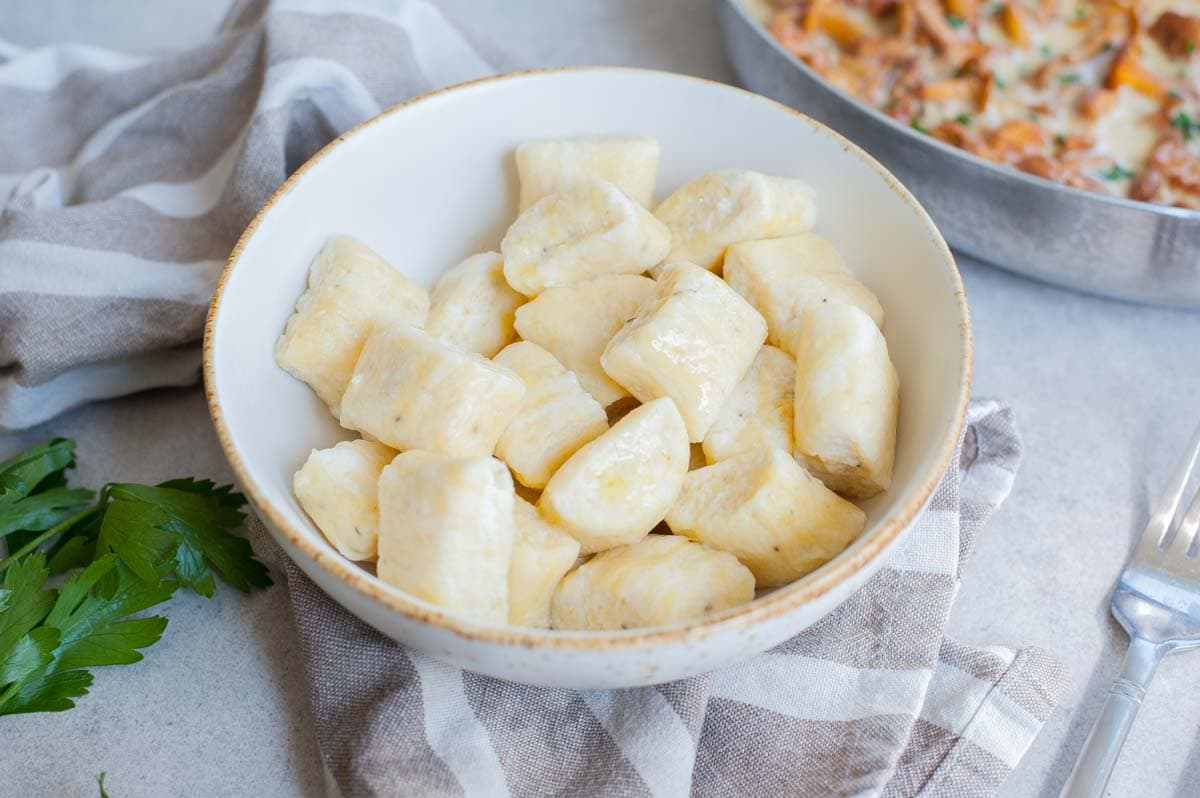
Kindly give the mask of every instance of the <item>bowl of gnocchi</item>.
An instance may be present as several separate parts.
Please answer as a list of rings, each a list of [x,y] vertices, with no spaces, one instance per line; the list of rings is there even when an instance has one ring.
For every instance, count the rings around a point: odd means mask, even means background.
[[[395,107],[341,136],[296,172],[260,211],[234,249],[213,300],[205,337],[204,376],[217,436],[255,510],[284,550],[332,599],[397,642],[472,671],[537,685],[602,688],[652,684],[708,671],[766,650],[821,619],[877,571],[929,499],[960,438],[970,386],[972,334],[962,281],[942,236],[909,192],[868,155],[818,122],[756,94],[700,79],[635,69],[585,68],[511,74],[452,87]]]

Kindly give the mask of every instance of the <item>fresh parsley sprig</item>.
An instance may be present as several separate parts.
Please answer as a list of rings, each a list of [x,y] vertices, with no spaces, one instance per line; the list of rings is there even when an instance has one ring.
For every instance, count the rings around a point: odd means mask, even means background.
[[[140,661],[142,649],[158,641],[168,621],[161,616],[129,617],[168,600],[181,585],[210,598],[215,590],[215,574],[240,591],[272,584],[266,567],[256,559],[247,540],[231,532],[243,524],[245,498],[228,486],[219,487],[209,480],[177,479],[154,486],[111,482],[98,492],[67,488],[66,471],[75,465],[73,441],[57,438],[0,463],[0,536],[10,553],[0,564],[0,714],[66,710],[89,689],[93,678],[86,668]],[[75,570],[57,589],[48,585],[55,575]]]
[[[39,552],[16,562],[5,574],[4,591],[10,598],[10,606],[0,614],[0,715],[71,709],[75,699],[87,693],[94,677],[84,668],[137,662],[143,658],[139,650],[159,640],[168,619],[158,616],[123,619],[169,599],[178,585],[172,580],[145,582],[133,575],[114,555],[104,555],[65,581],[59,590],[44,588],[49,574],[44,553]]]

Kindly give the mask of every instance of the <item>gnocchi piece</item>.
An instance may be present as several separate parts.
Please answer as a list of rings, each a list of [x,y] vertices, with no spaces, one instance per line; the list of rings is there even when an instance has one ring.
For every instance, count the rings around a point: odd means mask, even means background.
[[[899,378],[890,360],[885,338],[869,316],[854,306],[828,304],[807,310],[798,329],[799,344],[796,354],[796,398],[794,416],[795,457],[835,492],[856,499],[866,499],[888,488],[892,478],[898,411]]]
[[[647,403],[633,410],[602,435],[579,449],[550,479],[537,505],[548,520],[564,528],[580,542],[582,553],[588,554],[642,539],[663,518],[678,494],[689,464],[690,448],[683,420],[672,401],[664,398]]]
[[[517,338],[513,323],[516,308],[526,300],[510,288],[503,274],[503,259],[498,253],[490,252],[472,256],[443,274],[433,289],[429,313],[425,328],[431,335],[455,346],[490,358]]]
[[[378,482],[381,471],[397,453],[380,443],[360,439],[352,441],[343,441],[328,449],[313,450],[293,480],[293,490],[301,506],[325,536],[344,557],[357,562],[376,559],[379,522]]]
[[[561,579],[574,566],[579,555],[580,545],[573,537],[546,521],[533,505],[518,497],[514,503],[514,518],[515,530],[509,573],[509,611],[508,620],[511,625],[544,628],[549,627],[551,599]]]
[[[883,311],[875,295],[852,275],[841,256],[827,240],[812,232],[795,236],[768,240],[743,242],[730,246],[725,257],[724,276],[729,285],[761,312],[768,324],[768,341],[793,355],[797,348],[800,317],[807,307],[830,303],[855,305],[869,315],[879,327],[883,325]]]
[[[718,277],[692,263],[680,262],[664,266],[656,281],[656,295],[610,340],[600,360],[605,372],[642,402],[665,396],[674,400],[687,425],[690,441],[702,442],[729,395],[748,370],[767,335],[767,324],[758,312]]]
[[[583,389],[605,407],[630,394],[606,374],[601,366],[600,359],[605,347],[623,324],[635,316],[640,306],[652,298],[655,291],[654,281],[639,275],[601,275],[582,282],[550,288],[516,311],[515,326],[521,337],[546,349],[569,370],[576,374]]]
[[[789,355],[778,348],[768,345],[760,349],[746,374],[733,390],[704,439],[703,447],[706,463],[710,465],[748,451],[776,447],[789,452],[793,451],[793,422],[795,379],[795,363]]]
[[[338,418],[341,400],[352,375],[356,361],[372,326],[379,322],[399,322],[420,326],[425,323],[431,301],[424,289],[406,277],[364,244],[348,236],[338,236],[328,242],[314,260],[310,268],[308,286],[299,299],[275,348],[275,362],[288,373],[308,384]]]
[[[735,556],[752,571],[758,588],[779,586],[804,576],[833,558],[860,534],[865,524],[864,512],[832,491],[798,464],[787,451],[772,447],[743,453],[688,474],[678,501],[667,514],[667,523],[673,531]]]
[[[654,214],[670,229],[672,245],[666,261],[691,261],[711,271],[720,271],[726,247],[740,241],[792,235],[810,230],[815,223],[817,211],[816,194],[810,186],[798,180],[771,176],[748,170],[724,169],[708,173],[683,185],[657,207]]]
[[[551,626],[556,629],[577,630],[612,630],[663,625],[691,620],[747,603],[754,598],[755,583],[752,573],[733,556],[674,535],[652,535],[635,543],[615,548],[597,555],[564,578],[553,596],[551,608]]]
[[[376,327],[367,339],[342,402],[342,426],[368,434],[397,450],[420,449],[450,456],[467,457],[490,455],[504,430],[518,411],[526,389],[517,374],[480,356],[445,344],[419,329],[404,324]]]
[[[516,151],[516,165],[520,183],[520,212],[525,210],[543,197],[576,183],[590,179],[603,179],[613,184],[641,206],[648,208],[653,206],[660,147],[655,139],[643,136],[631,137],[597,137],[534,141],[521,144]]]
[[[513,484],[507,468],[493,457],[454,458],[421,451],[403,452],[383,469],[379,482],[380,524],[377,573],[383,581],[422,599],[475,620],[503,624],[509,620],[509,572],[514,533]]]
[[[535,489],[543,488],[557,468],[580,447],[605,432],[608,427],[605,409],[582,389],[575,374],[566,370],[550,353],[534,343],[522,341],[508,346],[494,358],[495,362],[510,369],[524,381],[526,390],[522,405],[497,442],[495,454],[507,463],[522,484]]]
[[[506,279],[515,290],[532,298],[550,286],[575,282],[603,273],[639,274],[660,262],[670,249],[671,239],[667,228],[648,211],[607,181],[593,180],[574,184],[539,200],[522,213],[508,230],[501,244]]]

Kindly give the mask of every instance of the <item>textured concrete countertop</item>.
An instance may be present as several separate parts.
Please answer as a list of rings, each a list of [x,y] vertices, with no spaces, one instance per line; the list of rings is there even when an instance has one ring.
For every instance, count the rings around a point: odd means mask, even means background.
[[[966,575],[950,628],[958,638],[974,644],[1039,645],[1061,657],[1076,679],[1068,696],[1003,790],[1005,796],[1055,796],[1085,736],[1123,651],[1124,637],[1106,611],[1115,576],[1192,427],[1200,420],[1200,314],[1138,307],[1067,292],[973,263],[962,263],[976,334],[975,394],[1007,399],[1017,411],[1027,455],[1012,497],[988,525]],[[321,795],[323,781],[286,594],[277,586],[247,598],[224,587],[211,602],[182,593],[167,607],[171,625],[141,664],[99,670],[92,692],[73,712],[1,719],[0,796],[95,796],[95,774],[108,771],[108,786],[114,797],[194,795]],[[658,67],[733,82],[707,3],[698,0],[580,0],[551,4],[534,0],[441,0],[441,4],[499,68],[595,63]],[[24,434],[0,437],[0,456],[54,434],[77,437],[82,454],[77,482],[90,485],[113,479],[151,481],[189,474],[231,478],[212,434],[200,389],[155,392],[84,409]],[[1190,798],[1200,793],[1200,654],[1166,660],[1145,702],[1111,784],[1110,794]],[[0,37],[28,45],[68,39],[135,49],[183,45],[207,34],[222,16],[222,5],[173,0],[152,4],[115,0],[93,15],[70,0],[10,0],[0,21]]]

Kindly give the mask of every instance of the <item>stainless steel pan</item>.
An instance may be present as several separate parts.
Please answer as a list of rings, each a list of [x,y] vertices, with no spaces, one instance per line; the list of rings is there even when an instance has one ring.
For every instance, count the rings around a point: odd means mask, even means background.
[[[914,131],[832,86],[780,45],[744,7],[740,0],[716,0],[727,51],[736,72],[748,88],[797,108],[838,130],[873,154],[917,196],[952,245],[960,252],[1027,275],[1082,290],[1142,302],[1200,309],[1200,212],[1153,205],[1081,191],[1003,167]]]

